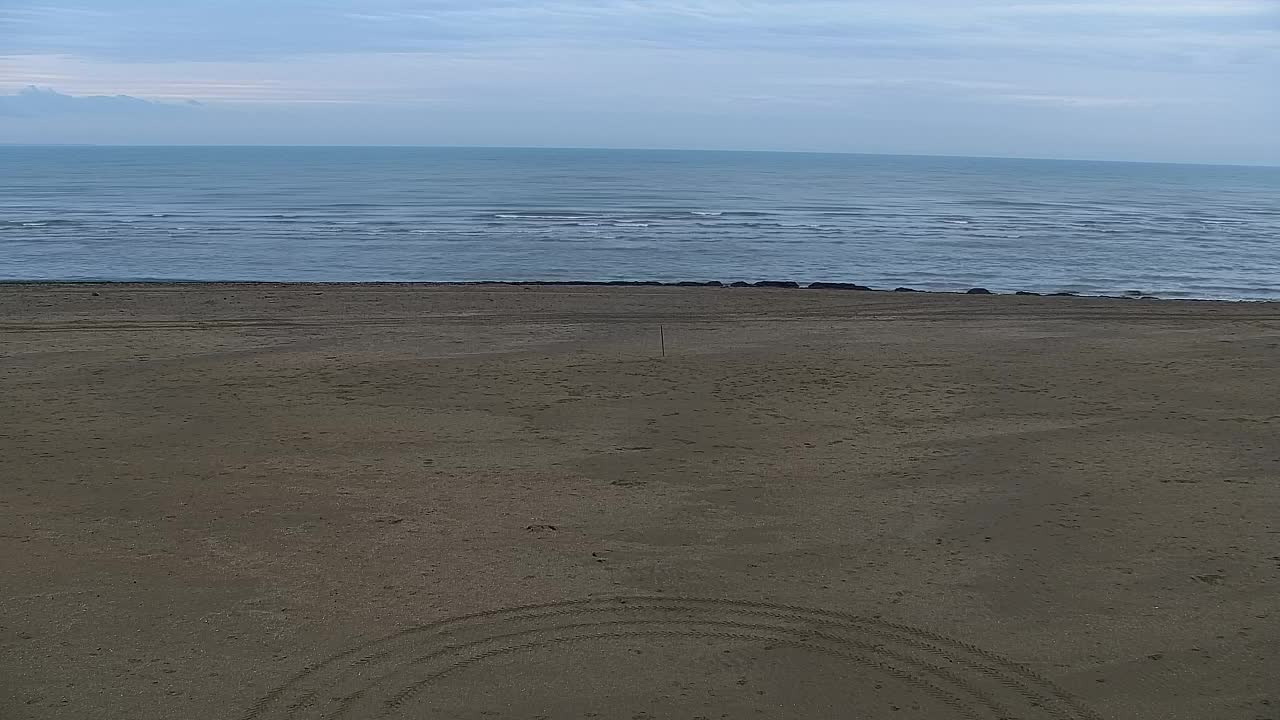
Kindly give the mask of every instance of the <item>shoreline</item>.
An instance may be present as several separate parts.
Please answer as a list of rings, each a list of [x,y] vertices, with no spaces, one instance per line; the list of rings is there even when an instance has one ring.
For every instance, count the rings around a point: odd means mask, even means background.
[[[638,280],[591,281],[581,280],[391,281],[155,280],[31,280],[9,279],[0,281],[0,288],[29,286],[44,287],[151,287],[174,286],[207,287],[369,287],[420,288],[439,287],[566,287],[606,288],[697,288],[734,290],[760,289],[941,296],[1056,297],[1103,300],[1135,300],[1173,302],[1262,304],[1280,302],[1280,298],[1227,298],[1173,297],[1137,292],[1121,294],[1093,294],[1071,291],[1052,292],[1014,291],[993,291],[979,286],[965,290],[927,290],[904,286],[889,288],[872,287],[856,283],[820,281],[808,283],[781,280],[743,281],[677,281],[673,282]]]

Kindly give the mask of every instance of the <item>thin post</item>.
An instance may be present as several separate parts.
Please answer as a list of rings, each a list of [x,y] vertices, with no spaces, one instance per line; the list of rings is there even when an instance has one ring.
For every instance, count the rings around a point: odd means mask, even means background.
[[[665,350],[665,336],[664,329],[662,325],[660,325],[660,340],[662,353],[662,357],[665,358],[666,355]]]

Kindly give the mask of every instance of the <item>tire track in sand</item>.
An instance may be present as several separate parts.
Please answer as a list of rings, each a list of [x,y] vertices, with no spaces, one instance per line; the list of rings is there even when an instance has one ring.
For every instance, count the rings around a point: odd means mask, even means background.
[[[571,652],[580,645],[632,639],[660,640],[694,638],[746,644],[759,643],[803,649],[849,667],[849,672],[888,677],[951,709],[956,716],[978,720],[1099,720],[1099,716],[1040,674],[975,645],[910,625],[834,611],[779,604],[702,598],[616,597],[531,605],[480,612],[413,627],[350,648],[311,665],[262,697],[242,716],[242,720],[267,720],[409,716],[410,704],[430,691],[432,684],[458,671],[496,658],[540,651]]]

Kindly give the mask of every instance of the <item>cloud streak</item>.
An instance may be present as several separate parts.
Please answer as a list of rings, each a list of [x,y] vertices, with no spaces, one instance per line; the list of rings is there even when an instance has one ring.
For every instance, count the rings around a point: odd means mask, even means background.
[[[393,0],[276,0],[266,3],[235,0],[177,3],[148,0],[118,0],[110,12],[83,5],[50,6],[19,1],[15,7],[0,11],[0,19],[17,53],[67,53],[130,61],[237,60],[312,54],[457,51],[530,46],[768,49],[787,51],[934,54],[994,49],[1086,57],[1098,53],[1118,53],[1134,58],[1171,51],[1215,51],[1230,59],[1242,38],[1248,47],[1280,47],[1280,9],[1269,0],[1054,2],[1007,3],[964,0],[698,0]]]

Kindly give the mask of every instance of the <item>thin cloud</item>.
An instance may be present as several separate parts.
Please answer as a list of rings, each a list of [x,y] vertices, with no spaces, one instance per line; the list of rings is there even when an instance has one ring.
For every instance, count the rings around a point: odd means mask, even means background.
[[[1161,104],[1152,99],[1072,95],[1028,94],[1001,94],[992,96],[994,99],[1026,104],[1055,106],[1069,108],[1105,108],[1146,107]]]
[[[1002,11],[1011,14],[1111,17],[1115,16],[1181,18],[1230,18],[1266,15],[1275,11],[1274,5],[1268,0],[1221,0],[1214,2],[1180,2],[1175,0],[1145,2],[1121,1],[1100,2],[1096,1],[1028,3],[1013,4]]]
[[[609,48],[625,46],[659,48],[772,49],[778,51],[943,56],[960,53],[1020,51],[1081,58],[1102,53],[1120,53],[1133,58],[1181,49],[1231,51],[1239,34],[1262,35],[1261,41],[1280,48],[1280,6],[1265,0],[1224,0],[1217,2],[1088,1],[999,3],[958,0],[769,0],[551,0],[519,2],[508,0],[276,0],[268,3],[233,0],[175,3],[152,0],[119,0],[110,13],[79,6],[22,5],[0,11],[14,53],[66,53],[139,61],[264,59],[299,55],[388,52],[443,52],[546,45]],[[1187,24],[1208,22],[1212,26],[1199,30]]]

